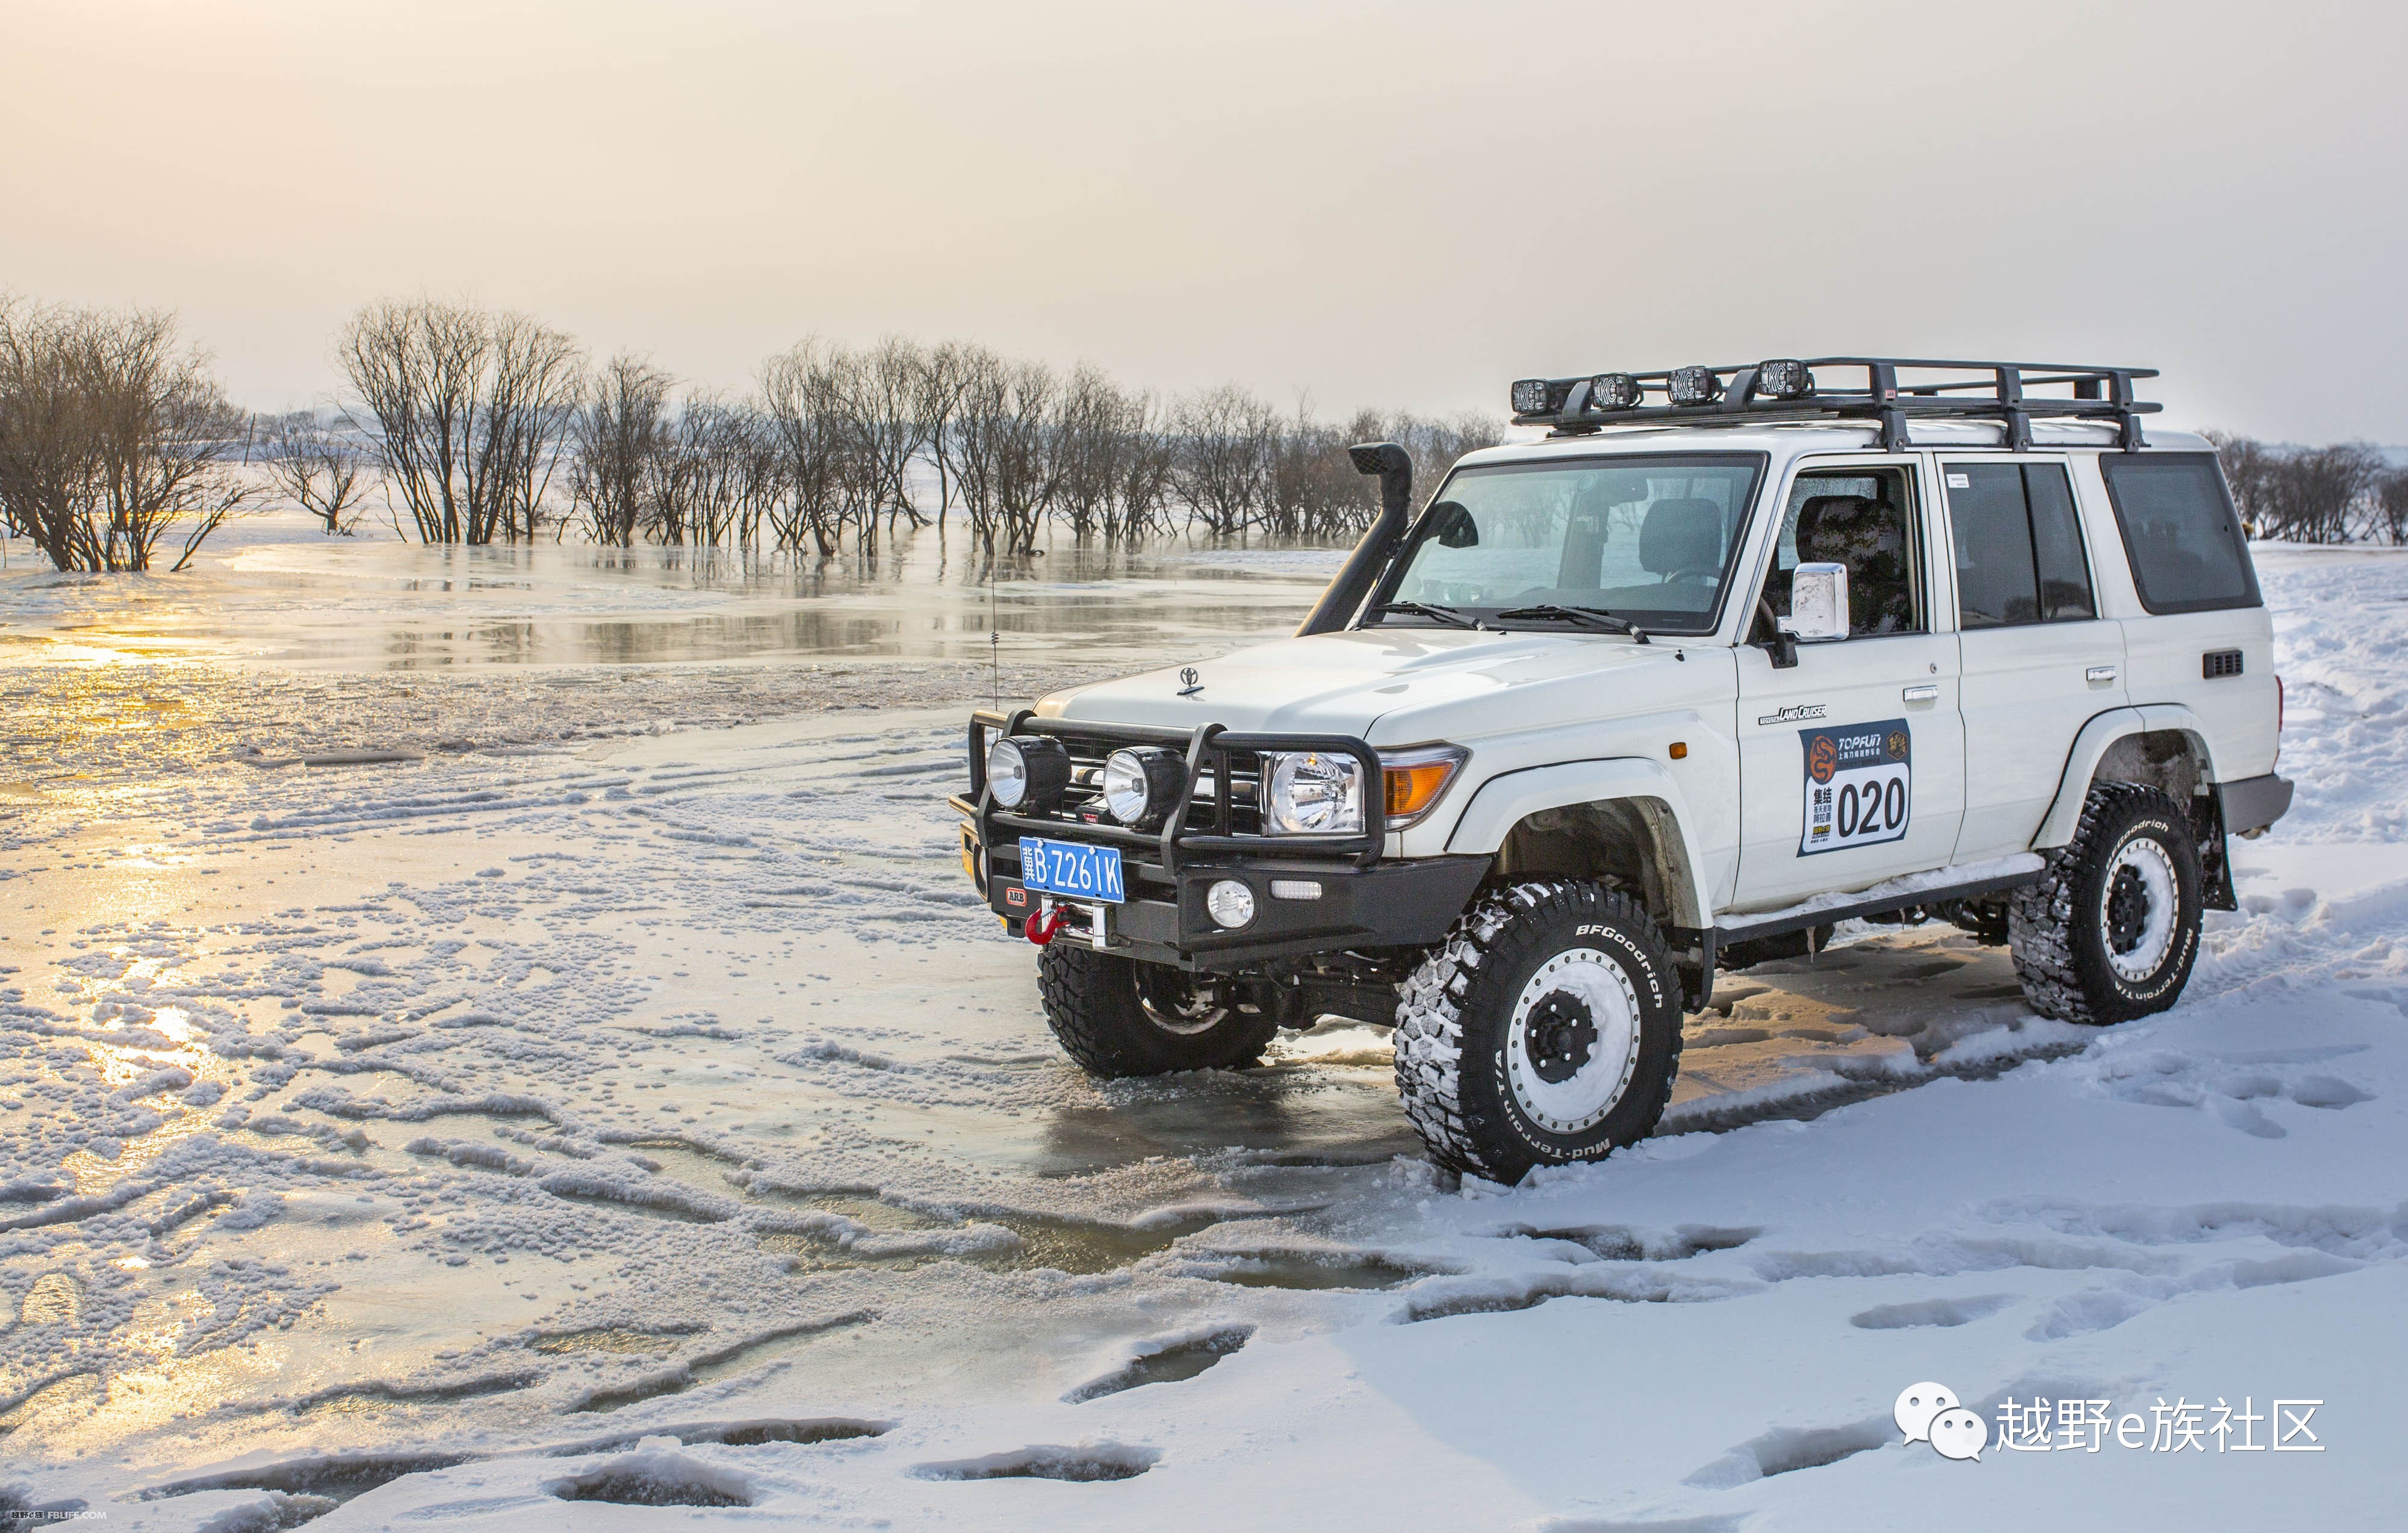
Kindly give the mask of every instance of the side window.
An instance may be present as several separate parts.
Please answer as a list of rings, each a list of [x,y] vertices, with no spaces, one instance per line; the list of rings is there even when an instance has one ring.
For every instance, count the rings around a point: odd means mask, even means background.
[[[1794,572],[1801,562],[1841,563],[1848,567],[1851,638],[1927,631],[1916,569],[1914,501],[1907,469],[1884,466],[1806,471],[1793,480],[1764,596],[1778,619],[1789,616]]]
[[[2052,464],[1943,464],[1961,625],[1966,630],[2096,618],[2096,604],[2069,480],[2063,466]]]
[[[2258,606],[2260,598],[2242,532],[2214,456],[2207,453],[2102,452],[2099,460],[2113,501],[2141,600],[2149,612],[2162,614]]]

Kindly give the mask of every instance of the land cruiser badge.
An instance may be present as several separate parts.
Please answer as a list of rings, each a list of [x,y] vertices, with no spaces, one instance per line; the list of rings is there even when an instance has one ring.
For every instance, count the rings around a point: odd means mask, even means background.
[[[1911,818],[1911,731],[1905,719],[1800,730],[1805,767],[1800,856],[1903,838]]]

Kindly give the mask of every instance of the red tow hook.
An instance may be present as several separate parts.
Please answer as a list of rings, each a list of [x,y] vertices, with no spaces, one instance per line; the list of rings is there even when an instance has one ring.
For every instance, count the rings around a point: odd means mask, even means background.
[[[1029,917],[1024,923],[1024,933],[1030,942],[1040,947],[1046,946],[1053,940],[1065,920],[1065,911],[1058,907]]]

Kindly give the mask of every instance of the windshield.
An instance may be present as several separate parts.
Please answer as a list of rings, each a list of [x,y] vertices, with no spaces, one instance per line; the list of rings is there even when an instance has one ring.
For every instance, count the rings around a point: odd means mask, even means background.
[[[1607,614],[1651,632],[1696,634],[1711,631],[1764,460],[1756,454],[1623,456],[1458,469],[1414,528],[1413,538],[1368,621],[1401,623],[1441,623],[1447,614],[1388,609],[1408,603],[1446,609],[1494,627],[1585,627],[1578,613]]]

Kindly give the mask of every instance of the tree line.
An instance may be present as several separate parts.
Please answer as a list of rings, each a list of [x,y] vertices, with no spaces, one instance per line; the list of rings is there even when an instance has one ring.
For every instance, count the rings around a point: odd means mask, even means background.
[[[765,360],[740,394],[694,388],[641,356],[622,353],[595,365],[574,338],[526,316],[433,299],[369,303],[346,322],[334,347],[345,388],[332,409],[254,416],[230,404],[198,351],[179,344],[170,314],[35,306],[0,295],[0,531],[32,538],[60,569],[147,570],[170,533],[179,570],[227,517],[278,501],[309,512],[330,535],[353,531],[377,496],[398,531],[430,544],[518,543],[576,532],[597,541],[872,554],[898,529],[961,524],[982,551],[1026,552],[1051,524],[1081,539],[1125,540],[1184,528],[1211,536],[1346,537],[1377,513],[1376,486],[1354,473],[1342,450],[1350,441],[1385,437],[1407,445],[1426,483],[1464,452],[1500,440],[1501,423],[1474,414],[1450,420],[1364,410],[1340,425],[1316,421],[1306,404],[1285,412],[1235,384],[1171,396],[1122,385],[1090,364],[1063,369],[968,344],[887,339],[861,348],[809,339]]]
[[[765,360],[741,395],[692,388],[645,357],[623,353],[588,367],[570,338],[521,316],[423,299],[369,305],[351,320],[337,348],[350,390],[346,407],[411,529],[425,542],[515,541],[574,528],[599,543],[728,546],[818,553],[872,552],[900,526],[946,528],[957,515],[986,552],[1027,552],[1049,523],[1082,539],[1125,540],[1187,526],[1215,537],[1252,532],[1310,537],[1358,532],[1377,511],[1376,489],[1354,474],[1341,449],[1350,441],[1383,436],[1405,441],[1428,473],[1501,437],[1501,423],[1472,415],[1450,421],[1364,411],[1341,426],[1316,422],[1304,405],[1286,414],[1234,384],[1171,397],[1122,385],[1090,364],[1063,369],[958,341],[929,345],[894,337],[860,349],[809,339]],[[333,503],[332,432],[306,433],[316,454],[318,506]]]
[[[525,316],[432,299],[372,302],[351,316],[335,345],[346,390],[334,409],[260,418],[233,406],[168,314],[36,306],[0,294],[0,531],[32,539],[60,570],[145,570],[170,551],[179,570],[225,519],[276,499],[311,513],[330,534],[352,531],[377,494],[397,529],[428,544],[518,543],[575,531],[596,542],[872,554],[899,529],[962,523],[982,552],[1026,552],[1048,526],[1111,542],[1170,532],[1339,538],[1359,532],[1378,510],[1376,485],[1354,473],[1342,450],[1350,441],[1390,439],[1405,444],[1426,486],[1464,452],[1499,441],[1502,423],[1474,413],[1448,420],[1365,410],[1340,424],[1318,422],[1305,403],[1286,412],[1234,383],[1172,396],[1123,385],[1096,367],[1010,359],[976,344],[889,338],[863,348],[809,339],[765,360],[740,394],[694,388],[643,357],[622,353],[595,365],[572,337]],[[2302,449],[2210,432],[2251,535],[2307,542],[2408,541],[2408,473],[2362,442]]]
[[[2393,468],[2380,451],[2366,443],[2344,443],[2315,448],[2276,446],[2226,432],[2210,431],[2244,525],[2252,537],[2320,544],[2382,540],[2395,545],[2408,540],[2408,468]]]

